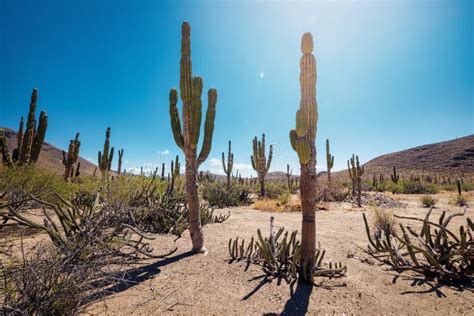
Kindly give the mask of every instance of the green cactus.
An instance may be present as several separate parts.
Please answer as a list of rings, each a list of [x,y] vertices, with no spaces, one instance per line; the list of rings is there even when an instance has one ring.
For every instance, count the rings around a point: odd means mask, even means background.
[[[62,154],[62,162],[65,167],[64,180],[69,181],[74,175],[73,169],[74,169],[73,165],[77,162],[79,155],[80,148],[79,133],[76,133],[75,139],[70,141],[70,142],[67,154],[63,149]]]
[[[265,134],[262,134],[262,138],[259,142],[256,136],[253,140],[253,154],[251,157],[251,161],[253,169],[257,172],[260,185],[260,196],[264,197],[266,193],[265,190],[265,177],[269,170],[272,161],[273,151],[273,147],[271,144],[269,147],[269,151],[268,160],[265,151]]]
[[[165,163],[162,163],[161,179],[161,181],[165,181]]]
[[[110,144],[110,137],[111,131],[109,126],[106,131],[106,138],[104,143],[103,152],[99,151],[98,154],[98,165],[104,179],[108,178],[109,172],[110,172],[113,159],[114,151],[114,147],[112,147],[109,152]]]
[[[391,179],[393,183],[397,184],[399,180],[399,174],[398,176],[396,168],[394,165],[393,170],[393,174],[391,174]]]
[[[197,183],[198,168],[207,158],[211,149],[217,99],[217,90],[212,88],[208,90],[208,106],[204,126],[204,138],[199,155],[197,155],[197,150],[200,133],[202,117],[202,106],[201,97],[203,85],[203,81],[201,77],[193,77],[192,72],[191,47],[190,35],[191,31],[190,26],[186,21],[182,25],[181,57],[180,66],[180,95],[182,102],[182,124],[177,107],[178,98],[176,89],[171,89],[170,94],[170,115],[173,134],[176,143],[182,150],[185,156],[186,164],[186,183],[189,227],[193,246],[192,250],[195,252],[205,252],[203,235],[201,221]]]
[[[12,166],[13,162],[9,152],[7,139],[6,138],[5,133],[3,129],[0,129],[0,149],[2,157],[2,164],[8,167]]]
[[[347,162],[348,171],[350,179],[351,179],[352,187],[352,197],[355,197],[356,193],[356,180],[355,173],[356,175],[355,167],[356,169],[355,160],[355,155],[353,154],[351,158]]]
[[[349,166],[349,161],[347,161],[349,174],[351,179],[352,179],[353,189],[353,197],[357,192],[357,203],[358,207],[361,207],[361,203],[362,183],[362,176],[364,172],[364,167],[360,165],[359,161],[359,157],[353,154],[351,158],[350,159],[350,164]]]
[[[76,169],[74,173],[74,177],[79,177],[80,175],[80,169],[81,163],[79,162],[78,161]]]
[[[222,163],[225,174],[226,172],[227,178],[227,186],[230,187],[231,183],[231,177],[233,166],[233,161],[234,157],[232,152],[231,151],[231,142],[229,139],[228,146],[227,164],[226,166],[225,159],[225,155],[223,151],[222,154]]]
[[[119,177],[121,175],[122,165],[122,161],[124,150],[125,149],[120,149],[122,150],[118,150],[118,167],[117,172]]]
[[[41,111],[39,118],[39,124],[37,124],[35,115],[38,93],[38,89],[33,89],[25,132],[23,132],[24,122],[22,117],[20,121],[20,125],[17,137],[17,148],[14,149],[10,165],[14,162],[19,165],[28,164],[33,164],[37,162],[44,142],[46,131],[47,131],[48,119],[46,112]]]
[[[331,185],[331,169],[333,168],[334,164],[334,156],[332,156],[330,152],[330,148],[329,139],[326,139],[326,158],[327,168],[328,186],[330,189]]]
[[[301,177],[300,182],[300,192],[302,208],[302,226],[301,269],[304,271],[309,271],[312,273],[304,273],[304,277],[311,282],[315,265],[316,242],[315,233],[315,214],[317,177],[316,170],[316,147],[315,143],[316,139],[318,114],[317,110],[316,91],[316,82],[317,78],[316,69],[316,59],[312,53],[313,49],[313,38],[311,33],[305,33],[302,38],[301,43],[301,50],[303,54],[300,60],[300,88],[301,94],[300,107],[296,114],[296,128],[290,131],[290,140],[292,148],[297,152],[300,162]]]
[[[176,155],[175,162],[171,161],[171,166],[170,171],[171,169],[171,175],[166,191],[168,196],[172,196],[172,195],[174,191],[176,180],[179,178],[180,174],[180,168],[179,157],[180,156]]]
[[[293,169],[290,170],[290,166],[291,165],[287,164],[287,169],[286,173],[288,189],[291,190],[292,186],[291,176],[292,176]]]

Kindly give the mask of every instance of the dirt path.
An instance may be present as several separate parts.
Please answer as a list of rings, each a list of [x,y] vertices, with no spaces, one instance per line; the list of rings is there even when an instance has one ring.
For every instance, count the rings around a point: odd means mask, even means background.
[[[284,282],[278,286],[276,280],[262,284],[262,271],[256,266],[251,266],[246,273],[244,263],[228,264],[228,238],[239,236],[248,239],[260,228],[267,232],[270,217],[275,216],[275,226],[285,226],[288,230],[299,229],[301,218],[300,213],[268,213],[246,208],[230,209],[231,217],[226,223],[207,225],[204,230],[209,255],[190,256],[186,253],[191,243],[187,236],[177,241],[178,252],[167,259],[150,262],[130,271],[136,283],[120,284],[115,289],[115,293],[89,307],[87,312],[91,314],[123,315],[136,314],[145,315],[169,313],[178,314],[251,314],[284,313],[296,315],[306,312],[313,314],[364,314],[445,315],[474,314],[474,294],[472,288],[463,290],[437,285],[433,282],[424,282],[422,277],[399,276],[375,262],[371,264],[360,260],[371,258],[359,248],[366,248],[367,242],[361,212],[348,210],[350,205],[331,204],[331,210],[317,213],[317,239],[327,251],[326,259],[345,262],[348,268],[347,277],[339,279],[316,279],[320,286],[312,288],[304,285],[294,286],[295,294],[290,298],[290,286]],[[400,197],[411,206],[406,209],[395,210],[395,213],[423,217],[427,210],[419,207],[418,196]],[[154,243],[155,249],[164,251],[174,245],[171,236],[159,236]],[[440,209],[447,209],[446,198],[442,196]],[[473,217],[473,207],[467,210],[467,216]],[[441,214],[441,210],[434,210],[433,219]],[[348,253],[352,253],[355,258],[348,258]]]

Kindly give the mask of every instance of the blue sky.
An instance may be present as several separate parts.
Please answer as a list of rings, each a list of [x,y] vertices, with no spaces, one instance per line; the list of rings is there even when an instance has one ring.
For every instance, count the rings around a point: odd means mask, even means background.
[[[268,1],[169,1],[19,1],[1,0],[0,5],[0,125],[17,129],[20,115],[26,115],[31,89],[39,88],[38,108],[47,110],[49,117],[47,141],[64,149],[77,130],[81,133],[81,155],[94,161],[103,144],[106,126],[112,127],[112,146],[125,149],[126,169],[167,162],[180,152],[174,142],[169,121],[168,91],[179,84],[180,27],[183,20],[188,20],[192,28],[193,74],[203,76],[205,90],[214,86],[218,91],[217,117],[212,152],[203,168],[221,172],[220,153],[227,150],[227,141],[232,139],[236,168],[244,174],[250,174],[251,139],[265,131],[268,143],[274,143],[275,153],[271,171],[286,169],[286,162],[297,168],[297,155],[291,149],[287,132],[295,126],[294,117],[299,105],[299,79],[300,39],[303,32],[312,32],[315,40],[315,55],[318,61],[318,90],[319,118],[317,141],[319,171],[325,168],[324,141],[329,137],[335,159],[335,169],[342,169],[351,153],[357,153],[363,162],[382,154],[474,133],[474,83],[473,60],[474,7],[471,1],[342,1],[338,2]]]

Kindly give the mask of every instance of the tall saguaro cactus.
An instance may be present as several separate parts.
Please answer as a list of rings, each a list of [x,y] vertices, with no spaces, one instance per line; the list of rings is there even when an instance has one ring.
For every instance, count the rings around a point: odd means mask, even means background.
[[[233,154],[231,151],[231,142],[229,139],[228,146],[228,150],[227,161],[227,165],[225,161],[225,155],[223,151],[222,154],[222,163],[225,174],[226,172],[227,178],[227,186],[230,187],[231,183],[231,178],[233,166],[233,162],[234,158]]]
[[[260,184],[260,196],[263,197],[265,196],[265,177],[269,170],[271,164],[273,152],[273,147],[271,144],[269,147],[269,153],[268,160],[265,151],[265,134],[262,134],[262,138],[259,142],[256,136],[253,140],[253,154],[251,157],[251,161],[253,169],[257,172],[258,176],[258,180]]]
[[[110,139],[111,131],[109,126],[106,131],[106,138],[104,143],[103,152],[99,151],[98,154],[98,165],[103,177],[103,178],[107,178],[111,169],[112,162],[114,153],[114,147],[112,147],[109,152],[110,144]]]
[[[12,159],[9,152],[8,145],[4,130],[2,129],[0,129],[0,150],[2,158],[2,163],[3,165],[8,167],[12,166]]]
[[[202,117],[202,104],[201,97],[203,85],[203,80],[200,76],[193,77],[192,72],[191,47],[190,34],[191,31],[189,23],[185,21],[182,25],[181,58],[180,65],[180,97],[182,101],[182,124],[177,107],[178,96],[176,89],[171,89],[170,94],[170,113],[172,130],[176,144],[181,148],[185,156],[186,164],[186,184],[189,228],[192,241],[192,251],[197,252],[206,252],[204,245],[204,238],[201,224],[197,180],[198,168],[207,158],[211,149],[214,127],[215,111],[217,100],[217,90],[213,88],[209,89],[208,94],[208,106],[204,126],[204,139],[200,153],[197,156],[197,150],[200,133]]]
[[[79,155],[81,141],[80,143],[79,138],[79,133],[76,133],[75,139],[70,141],[70,142],[67,154],[63,149],[62,154],[62,162],[65,167],[64,179],[67,181],[73,176],[74,176],[73,169],[73,165],[77,162]]]
[[[306,33],[302,35],[301,50],[303,54],[300,61],[300,87],[301,93],[300,108],[296,114],[296,128],[290,131],[290,139],[292,148],[297,152],[299,158],[301,174],[300,179],[300,190],[302,213],[302,232],[301,255],[301,264],[305,272],[304,277],[312,280],[312,274],[315,264],[316,238],[316,228],[315,217],[317,176],[316,169],[316,138],[318,114],[317,110],[316,91],[317,72],[316,71],[316,59],[312,53],[313,49],[313,38],[311,33]]]
[[[122,161],[124,150],[125,149],[120,149],[122,150],[118,150],[118,167],[117,172],[119,177],[121,175],[122,165]]]
[[[333,168],[334,164],[334,157],[330,152],[330,148],[329,139],[326,139],[326,155],[327,171],[328,183],[328,187],[331,188],[331,169]]]
[[[292,168],[290,171],[290,166],[291,165],[287,164],[287,170],[286,174],[287,180],[288,190],[292,191],[291,190],[291,177],[293,170]]]
[[[391,179],[394,184],[397,184],[399,180],[399,174],[398,176],[396,168],[397,167],[393,166],[393,174],[391,174]]]
[[[351,158],[347,162],[348,171],[352,184],[352,197],[355,197],[356,193],[357,180],[355,174],[356,176],[356,168],[355,159],[355,155],[353,154]]]

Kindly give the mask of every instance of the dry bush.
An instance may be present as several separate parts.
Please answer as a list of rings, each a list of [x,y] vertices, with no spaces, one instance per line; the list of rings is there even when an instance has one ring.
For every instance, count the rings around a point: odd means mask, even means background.
[[[460,206],[467,206],[468,204],[468,198],[463,195],[456,195],[456,196],[450,199],[449,202],[450,204]]]
[[[333,183],[330,188],[326,185],[318,185],[317,194],[317,201],[320,202],[342,202],[346,200],[349,196],[350,194],[350,190],[346,189],[341,183],[337,182]]]
[[[200,190],[203,198],[212,206],[216,206],[220,208],[236,206],[247,205],[251,203],[250,195],[250,191],[247,187],[243,185],[233,184],[228,187],[226,183],[220,182],[201,182],[200,186]]]
[[[420,197],[420,200],[423,206],[426,207],[434,207],[436,204],[438,200],[429,195],[424,195]]]
[[[377,208],[373,208],[373,212],[372,227],[374,232],[374,236],[381,236],[384,234],[392,234],[395,229],[395,219],[392,211]]]
[[[462,225],[454,231],[447,227],[454,217],[466,215],[466,206],[463,211],[446,215],[446,211],[442,213],[437,223],[431,221],[430,217],[433,207],[428,212],[423,220],[416,217],[396,216],[394,217],[415,222],[423,222],[420,233],[415,231],[412,225],[399,225],[401,231],[400,235],[392,230],[384,230],[382,235],[377,234],[372,235],[364,213],[363,217],[368,238],[370,244],[367,252],[376,258],[390,264],[397,272],[412,271],[423,274],[430,278],[435,277],[440,281],[465,281],[471,284],[474,280],[474,241],[473,236],[474,224],[468,216],[466,226]]]

